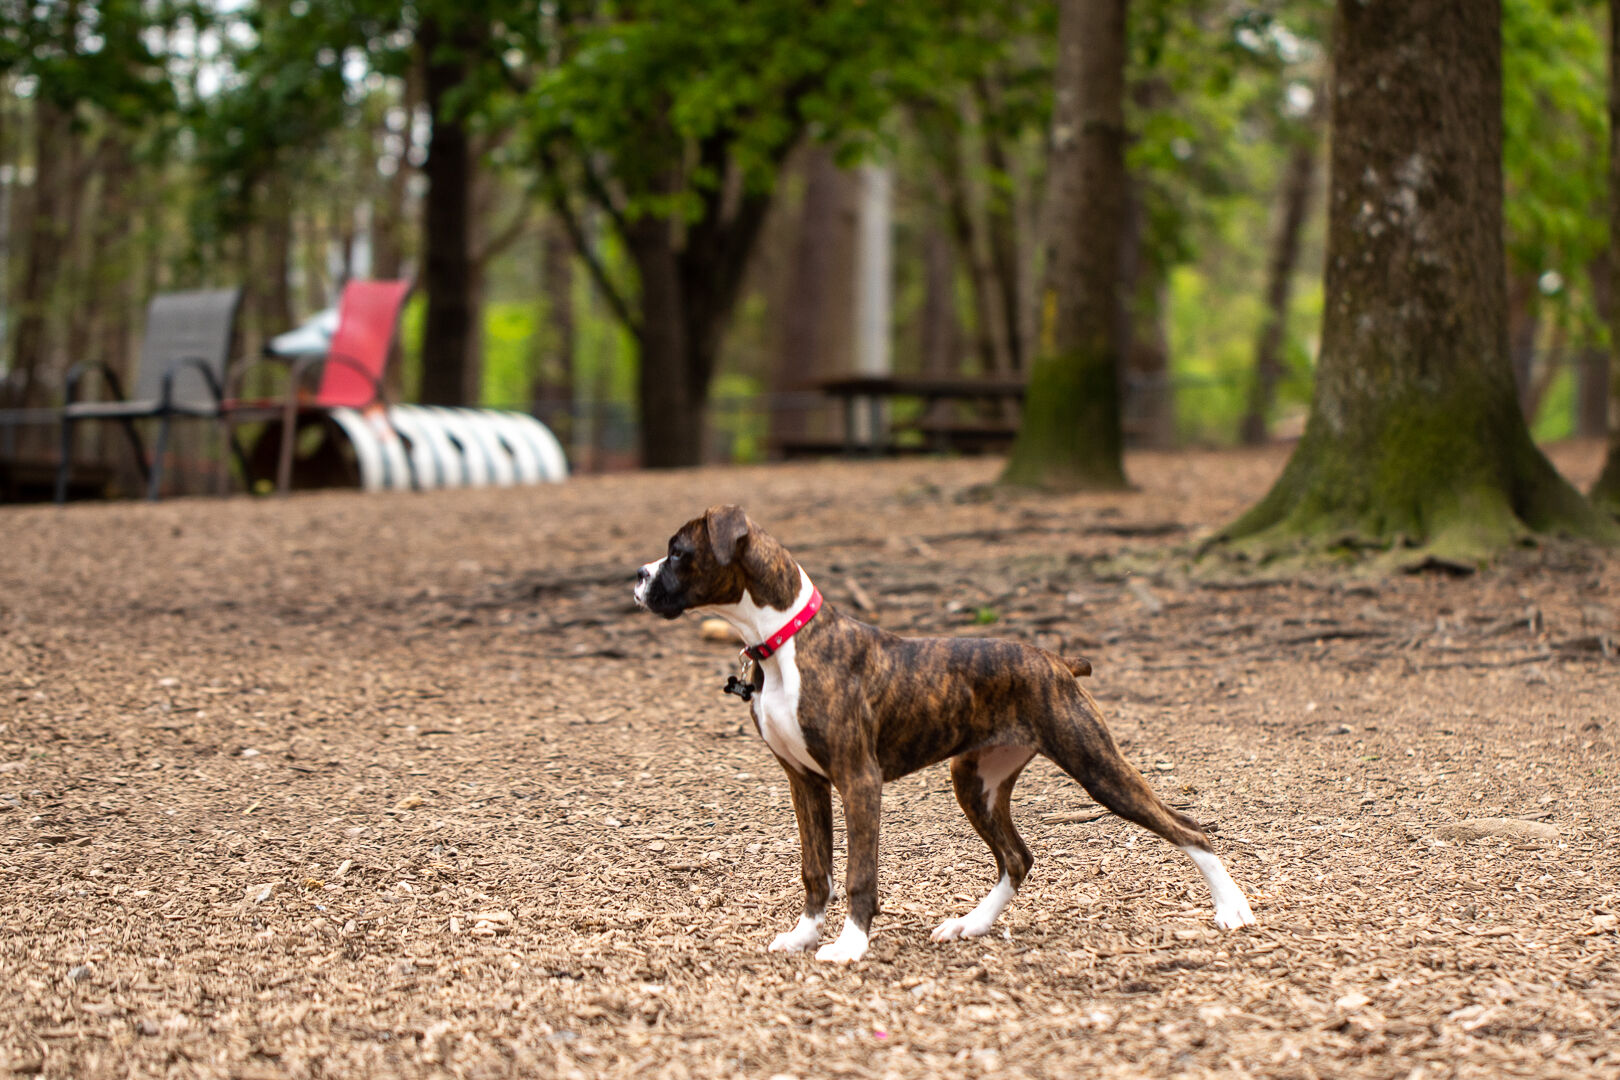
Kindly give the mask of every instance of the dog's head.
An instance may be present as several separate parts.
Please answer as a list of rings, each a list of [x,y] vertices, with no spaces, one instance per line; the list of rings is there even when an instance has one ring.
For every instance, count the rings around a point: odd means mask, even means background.
[[[746,591],[757,605],[782,608],[791,604],[800,586],[797,565],[782,546],[750,520],[739,506],[729,505],[711,507],[705,514],[686,523],[669,540],[666,556],[641,567],[634,593],[637,604],[670,620],[691,609],[738,604]]]

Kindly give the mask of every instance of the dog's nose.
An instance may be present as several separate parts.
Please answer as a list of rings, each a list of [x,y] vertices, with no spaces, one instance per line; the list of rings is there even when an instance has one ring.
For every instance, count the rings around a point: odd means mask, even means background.
[[[637,580],[639,584],[644,584],[651,578],[651,570],[646,566],[642,566],[638,571]]]

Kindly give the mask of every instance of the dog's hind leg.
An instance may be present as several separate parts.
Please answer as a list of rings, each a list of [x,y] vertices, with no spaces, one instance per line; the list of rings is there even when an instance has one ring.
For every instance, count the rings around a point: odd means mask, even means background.
[[[784,761],[784,768],[788,775],[801,844],[801,868],[806,897],[804,910],[793,929],[777,935],[769,946],[769,951],[800,952],[813,947],[819,939],[832,886],[831,869],[832,847],[831,785],[822,777],[799,773]]]
[[[967,916],[948,919],[932,932],[935,942],[984,936],[1014,896],[1032,865],[1032,856],[1016,830],[1010,813],[1010,794],[1021,771],[1035,753],[1028,747],[996,746],[964,754],[952,760],[951,773],[956,796],[967,818],[995,856],[999,882]]]
[[[1206,881],[1214,901],[1216,926],[1227,929],[1253,924],[1255,920],[1246,898],[1212,850],[1204,830],[1197,823],[1167,806],[1132,765],[1123,758],[1090,696],[1077,684],[1078,698],[1071,704],[1059,698],[1042,737],[1041,752],[1083,785],[1098,802],[1116,814],[1150,830],[1180,848],[1192,859]]]

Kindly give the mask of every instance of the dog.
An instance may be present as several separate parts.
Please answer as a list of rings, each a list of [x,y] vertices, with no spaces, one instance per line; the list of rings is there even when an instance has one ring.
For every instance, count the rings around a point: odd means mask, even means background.
[[[1010,795],[1021,771],[1037,753],[1053,761],[1110,811],[1159,835],[1188,854],[1213,894],[1216,926],[1229,930],[1254,923],[1249,902],[1213,851],[1202,826],[1167,806],[1120,753],[1093,699],[1078,681],[1091,666],[1013,641],[977,638],[905,638],[862,623],[825,604],[804,568],[738,506],[715,506],[674,533],[664,557],[640,567],[633,595],[639,607],[670,620],[690,611],[725,619],[749,644],[747,678],[726,688],[751,701],[755,726],[787,774],[799,833],[806,904],[796,925],[770,942],[769,951],[803,952],[818,944],[832,887],[832,789],[841,797],[847,831],[846,918],[840,935],[815,953],[817,961],[852,963],[867,954],[876,901],[882,784],[948,758],[958,803],[995,858],[999,881],[976,907],[934,929],[935,942],[986,935],[1029,873],[1033,859],[1011,820]]]

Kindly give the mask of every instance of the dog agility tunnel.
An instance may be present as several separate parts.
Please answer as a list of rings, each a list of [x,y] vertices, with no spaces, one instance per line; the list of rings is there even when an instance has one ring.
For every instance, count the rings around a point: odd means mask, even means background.
[[[563,448],[550,430],[536,418],[523,413],[483,409],[404,405],[364,410],[336,408],[328,414],[353,448],[363,491],[422,490],[467,487],[499,487],[562,482],[569,470]]]

